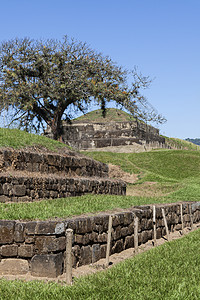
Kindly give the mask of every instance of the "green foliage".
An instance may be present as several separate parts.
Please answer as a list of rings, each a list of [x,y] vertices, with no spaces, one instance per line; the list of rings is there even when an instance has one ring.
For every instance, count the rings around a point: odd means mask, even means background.
[[[12,117],[12,121],[19,121],[19,125],[29,131],[32,127],[37,131],[48,124],[52,131],[54,139],[59,138],[62,134],[62,119],[70,120],[70,110],[84,112],[90,104],[92,99],[100,104],[105,114],[106,103],[110,101],[114,101],[119,105],[127,109],[136,116],[142,119],[156,120],[161,122],[165,119],[157,113],[140,93],[140,89],[148,87],[150,82],[149,78],[137,73],[136,70],[130,72],[118,66],[108,57],[106,57],[90,48],[86,43],[78,42],[65,36],[63,41],[51,40],[38,41],[27,38],[11,40],[0,45],[0,111],[11,108],[14,113]],[[130,88],[127,82],[131,73],[133,80]]]
[[[184,299],[191,300],[196,300],[200,298],[200,289],[199,285],[200,279],[199,265],[200,261],[200,254],[199,250],[200,244],[200,229],[178,240],[170,242],[146,252],[140,254],[117,265],[106,271],[83,277],[75,280],[73,286],[60,285],[52,282],[46,283],[36,281],[30,282],[0,280],[0,299],[4,300],[17,299],[23,300],[32,299],[48,300],[61,299],[138,299],[136,300],[150,299],[161,300],[159,299],[174,300],[180,300]]]

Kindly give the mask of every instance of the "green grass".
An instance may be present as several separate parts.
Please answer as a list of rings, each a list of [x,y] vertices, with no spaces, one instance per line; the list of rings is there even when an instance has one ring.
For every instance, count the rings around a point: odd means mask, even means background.
[[[165,150],[163,151],[155,151],[139,153],[125,153],[97,152],[84,152],[88,156],[105,163],[110,163],[118,165],[126,172],[133,173],[143,173],[142,179],[146,181],[150,179],[157,182],[178,182],[186,178],[188,178],[200,176],[200,152],[196,151],[174,150]]]
[[[80,122],[90,122],[97,123],[114,122],[118,122],[135,121],[135,118],[131,115],[130,114],[119,109],[111,108],[107,108],[106,111],[106,115],[105,119],[102,115],[102,110],[100,109],[92,111],[77,118],[71,121]]]
[[[200,260],[200,254],[199,250],[200,244],[200,229],[178,240],[170,242],[146,252],[140,254],[117,265],[106,271],[98,273],[75,280],[73,286],[64,286],[52,282],[47,284],[35,281],[31,282],[0,280],[0,299],[5,300],[16,299],[21,300],[26,299],[55,300],[75,299],[118,299],[133,299],[142,300],[149,299],[158,300],[162,299],[169,300],[195,300],[200,299],[200,274],[199,270]]]
[[[28,133],[24,131],[16,129],[12,129],[0,128],[0,147],[5,147],[20,148],[34,146],[44,147],[50,150],[55,151],[59,148],[64,147],[70,148],[69,147],[59,142],[46,137]]]

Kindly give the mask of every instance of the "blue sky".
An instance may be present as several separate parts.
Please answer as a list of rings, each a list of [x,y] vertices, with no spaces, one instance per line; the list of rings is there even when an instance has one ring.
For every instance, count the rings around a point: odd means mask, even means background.
[[[149,89],[144,93],[152,105],[168,119],[167,123],[159,126],[161,133],[171,137],[188,138],[200,137],[199,119],[200,111],[200,18],[200,0],[194,0],[104,0],[98,1],[92,0],[9,0],[1,1],[0,36],[0,42],[17,37],[28,37],[37,39],[44,38],[51,38],[62,39],[66,35],[88,43],[93,48],[109,56],[118,64],[130,69],[136,66],[142,73],[154,79]]]

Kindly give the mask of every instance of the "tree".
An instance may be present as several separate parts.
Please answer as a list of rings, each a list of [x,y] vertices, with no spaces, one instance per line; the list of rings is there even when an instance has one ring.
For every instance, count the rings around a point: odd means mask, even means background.
[[[70,109],[85,112],[92,100],[100,104],[104,115],[105,115],[107,102],[114,100],[117,104],[126,109],[136,117],[143,120],[163,122],[164,118],[153,109],[144,97],[140,94],[140,90],[149,86],[150,82],[149,78],[137,73],[136,69],[130,72],[116,65],[110,58],[98,53],[92,49],[85,43],[79,42],[73,39],[69,39],[66,35],[62,41],[52,40],[32,40],[28,38],[20,39],[16,39],[1,43],[0,48],[0,111],[12,109],[12,122],[18,121],[21,128],[25,129],[28,131],[33,128],[36,132],[49,125],[52,131],[54,139],[58,139],[62,134],[62,120],[70,120]],[[127,82],[131,73],[133,77],[133,81],[130,88]]]

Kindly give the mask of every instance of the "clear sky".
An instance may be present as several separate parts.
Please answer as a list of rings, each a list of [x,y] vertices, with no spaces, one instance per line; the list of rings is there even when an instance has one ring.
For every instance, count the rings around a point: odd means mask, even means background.
[[[150,103],[162,114],[168,119],[167,123],[159,126],[161,133],[171,137],[188,138],[200,137],[199,119],[200,111],[200,0],[104,0],[98,1],[90,0],[1,0],[0,8],[1,12],[0,19],[0,42],[17,37],[21,38],[28,37],[36,39],[45,38],[51,38],[62,39],[66,35],[88,43],[93,48],[109,56],[118,64],[130,69],[136,66],[145,75],[155,78],[149,89],[144,92]]]

